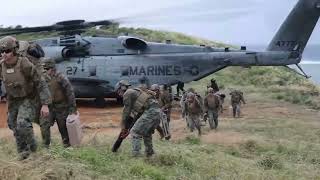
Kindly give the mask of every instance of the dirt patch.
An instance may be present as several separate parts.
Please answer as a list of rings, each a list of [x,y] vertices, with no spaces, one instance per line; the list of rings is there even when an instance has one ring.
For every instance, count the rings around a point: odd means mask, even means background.
[[[204,143],[215,143],[229,145],[239,143],[245,140],[245,137],[239,133],[233,131],[229,128],[231,124],[243,121],[249,121],[253,119],[264,119],[271,116],[276,117],[292,117],[296,118],[317,115],[318,112],[308,112],[300,106],[280,102],[276,102],[272,104],[269,102],[258,102],[254,101],[250,103],[250,99],[248,99],[248,103],[242,107],[242,117],[238,119],[234,119],[232,116],[232,110],[227,101],[224,106],[224,112],[220,115],[219,120],[220,123],[217,131],[208,129],[208,124],[203,127],[203,135],[200,140]],[[84,144],[88,144],[91,141],[100,141],[97,137],[101,135],[107,137],[115,138],[119,132],[119,126],[121,118],[122,107],[114,101],[108,101],[107,108],[98,108],[94,107],[92,100],[82,100],[78,102],[78,109],[80,113],[81,122],[84,128]],[[192,134],[197,135],[196,131],[192,133],[187,129],[185,120],[181,116],[180,109],[176,102],[172,111],[170,127],[172,135],[172,141],[174,142],[183,139]],[[0,102],[0,127],[5,129],[0,130],[0,138],[12,138],[12,132],[8,129],[6,124],[7,118],[7,111],[6,104]],[[33,126],[38,137],[40,134],[38,125]],[[59,134],[56,125],[52,129],[52,134]],[[155,138],[160,137],[156,131]]]
[[[7,127],[7,107],[5,103],[0,103],[0,128],[4,128]]]
[[[204,143],[211,144],[218,144],[231,145],[238,144],[245,141],[245,139],[242,134],[236,132],[232,132],[214,131],[209,132],[211,133],[206,134],[201,137],[201,141]]]

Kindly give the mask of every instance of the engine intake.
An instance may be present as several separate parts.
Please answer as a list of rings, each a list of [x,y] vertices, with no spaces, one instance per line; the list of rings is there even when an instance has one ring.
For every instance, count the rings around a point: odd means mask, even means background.
[[[132,37],[123,36],[118,38],[121,40],[122,40],[122,45],[127,48],[129,49],[136,50],[144,50],[146,49],[148,45],[147,44],[144,40],[138,38]]]

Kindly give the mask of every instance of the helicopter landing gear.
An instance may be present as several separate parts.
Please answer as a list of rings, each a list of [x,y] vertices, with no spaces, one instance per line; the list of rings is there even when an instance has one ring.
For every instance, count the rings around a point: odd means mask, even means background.
[[[95,105],[100,108],[101,108],[105,107],[107,103],[105,99],[100,97],[98,99],[97,97],[94,101]]]

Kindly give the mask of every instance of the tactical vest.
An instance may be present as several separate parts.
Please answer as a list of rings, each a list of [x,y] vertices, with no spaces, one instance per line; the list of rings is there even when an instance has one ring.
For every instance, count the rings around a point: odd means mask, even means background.
[[[52,77],[48,83],[49,88],[52,98],[52,102],[55,103],[66,103],[67,101],[67,99],[63,90],[61,86],[58,81],[57,76],[53,76],[55,77]]]
[[[168,103],[169,105],[168,109],[169,108],[171,108],[171,104],[173,100],[171,94],[167,91],[165,91],[161,93],[160,96],[160,106],[162,107],[167,105]]]
[[[133,105],[133,111],[138,114],[143,113],[143,112],[145,109],[146,108],[148,99],[149,99],[153,96],[149,94],[144,91],[140,90],[142,89],[135,88],[134,90],[139,91],[139,94],[136,100]]]
[[[242,97],[241,92],[232,92],[231,95],[231,102],[234,103],[240,103],[241,99],[241,95]]]
[[[20,98],[29,96],[33,94],[34,86],[33,82],[32,81],[28,81],[22,71],[22,69],[21,64],[24,59],[18,57],[17,62],[15,66],[11,68],[7,68],[7,67],[4,62],[1,64],[2,68],[2,75],[6,90],[8,95],[14,98]]]
[[[219,100],[217,96],[218,95],[209,94],[206,99],[207,99],[208,107],[208,108],[213,109],[214,109],[218,108],[219,104]]]
[[[195,99],[194,101],[190,103],[190,102],[187,103],[188,107],[188,112],[191,114],[197,114],[201,113],[201,106]]]

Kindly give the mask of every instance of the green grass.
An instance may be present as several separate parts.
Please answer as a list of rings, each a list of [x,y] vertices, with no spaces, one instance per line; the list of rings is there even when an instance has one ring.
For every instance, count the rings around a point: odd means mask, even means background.
[[[239,89],[245,93],[258,93],[262,96],[266,96],[270,98],[288,102],[295,104],[304,105],[308,106],[310,108],[320,110],[320,90],[318,86],[313,84],[311,81],[306,79],[283,67],[254,67],[250,68],[236,67],[229,67],[214,74],[200,80],[196,82],[192,82],[188,84],[186,90],[188,87],[192,87],[202,94],[204,94],[206,90],[206,85],[210,83],[210,78],[215,78],[218,84],[221,89],[228,93],[233,89]]]
[[[194,136],[188,136],[183,140],[176,142],[171,142],[155,140],[154,142],[157,155],[151,158],[133,158],[130,154],[130,141],[126,140],[118,153],[113,153],[110,151],[112,139],[101,134],[101,140],[94,145],[88,145],[78,148],[65,149],[60,144],[59,139],[55,139],[53,144],[49,152],[41,148],[37,155],[34,164],[20,169],[20,171],[10,171],[17,174],[21,177],[29,173],[33,177],[40,177],[50,175],[56,177],[71,177],[77,179],[320,179],[320,161],[319,154],[320,150],[319,129],[314,127],[312,119],[304,123],[292,118],[283,119],[268,117],[262,125],[261,119],[247,121],[239,124],[235,123],[229,124],[229,129],[240,133],[246,137],[251,137],[246,140],[234,145],[212,144],[201,143],[200,139]],[[14,145],[11,141],[4,140],[0,142],[0,158],[2,162],[16,163],[17,167],[23,166],[20,162],[10,160],[16,156]],[[54,169],[60,167],[58,172],[50,174],[47,169]],[[225,131],[226,124],[222,121],[220,131]],[[38,166],[38,163],[46,165],[45,170]],[[1,172],[6,168],[0,166]],[[43,160],[44,159],[50,163],[46,164]],[[5,172],[10,173],[9,169]]]

